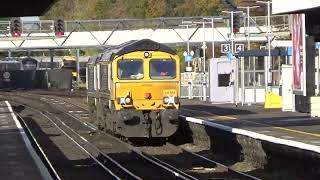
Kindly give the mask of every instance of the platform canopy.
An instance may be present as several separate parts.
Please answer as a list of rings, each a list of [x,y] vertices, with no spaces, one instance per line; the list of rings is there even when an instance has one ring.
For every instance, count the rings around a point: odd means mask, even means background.
[[[3,2],[2,0],[2,4],[0,7],[0,17],[12,17],[31,16],[37,16],[41,15],[47,11],[57,0],[4,0]]]
[[[320,0],[272,0],[272,13],[275,14],[280,14],[295,13],[299,12],[316,11],[320,11]]]

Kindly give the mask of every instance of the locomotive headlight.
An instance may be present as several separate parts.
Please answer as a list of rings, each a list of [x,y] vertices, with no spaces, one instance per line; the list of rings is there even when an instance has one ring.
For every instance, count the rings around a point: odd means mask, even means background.
[[[168,97],[164,97],[163,100],[164,104],[166,104],[171,105],[169,104],[173,105],[176,104],[175,101],[175,96],[166,96]]]
[[[151,54],[148,52],[144,52],[144,57],[147,58],[151,58]]]
[[[130,97],[126,97],[125,100],[125,104],[131,104],[132,103],[132,99]]]
[[[163,100],[164,104],[168,104],[169,102],[169,97],[164,97]]]
[[[123,105],[125,105],[125,98],[120,97],[117,99],[118,103],[118,104]]]

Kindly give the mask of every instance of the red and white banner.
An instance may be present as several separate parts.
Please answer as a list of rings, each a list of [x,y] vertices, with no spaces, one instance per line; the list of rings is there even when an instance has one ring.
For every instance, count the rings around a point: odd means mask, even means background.
[[[292,15],[293,19],[292,23],[293,27],[292,29],[293,49],[293,54],[292,58],[293,68],[293,89],[295,94],[304,95],[306,95],[306,89],[305,85],[306,85],[305,81],[306,74],[305,76],[306,69],[305,42],[305,18],[304,14],[294,14]]]

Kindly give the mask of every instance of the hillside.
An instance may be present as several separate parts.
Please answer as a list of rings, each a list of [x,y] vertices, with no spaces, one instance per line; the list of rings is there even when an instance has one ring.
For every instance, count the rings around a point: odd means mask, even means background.
[[[150,18],[155,17],[200,16],[205,16],[220,15],[221,11],[227,9],[222,2],[221,4],[221,0],[59,0],[41,19],[53,19],[57,18],[57,14],[60,17],[64,17],[66,20],[71,19],[107,19],[130,18]],[[236,3],[240,5],[243,0],[236,0]]]

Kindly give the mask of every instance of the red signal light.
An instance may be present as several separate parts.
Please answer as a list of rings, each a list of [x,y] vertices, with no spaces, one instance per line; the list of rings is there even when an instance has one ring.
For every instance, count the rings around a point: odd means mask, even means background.
[[[239,32],[239,28],[235,28],[234,26],[233,30],[233,33],[238,33]]]
[[[21,33],[20,35],[20,32],[14,32],[13,36],[16,37],[20,37]]]
[[[57,34],[59,37],[63,36],[63,32],[59,31],[58,30]]]

